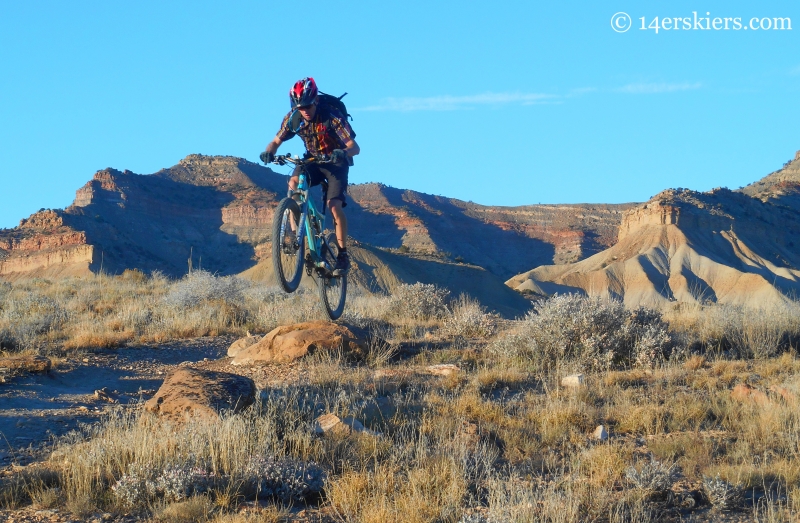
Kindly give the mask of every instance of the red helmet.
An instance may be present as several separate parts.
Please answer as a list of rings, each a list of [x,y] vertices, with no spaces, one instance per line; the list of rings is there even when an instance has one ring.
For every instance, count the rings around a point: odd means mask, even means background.
[[[308,77],[296,82],[290,92],[291,107],[294,109],[298,107],[307,106],[312,104],[316,101],[318,94],[318,90],[315,82],[312,77]]]

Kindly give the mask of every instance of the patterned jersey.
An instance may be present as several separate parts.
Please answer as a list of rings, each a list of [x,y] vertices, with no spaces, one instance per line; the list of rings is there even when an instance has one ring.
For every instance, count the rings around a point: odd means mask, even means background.
[[[289,112],[284,118],[277,136],[282,141],[286,141],[297,135],[301,137],[308,153],[313,156],[328,155],[336,149],[344,149],[346,143],[354,138],[355,134],[346,118],[334,109],[320,105],[312,121],[305,121],[299,113],[294,111]]]

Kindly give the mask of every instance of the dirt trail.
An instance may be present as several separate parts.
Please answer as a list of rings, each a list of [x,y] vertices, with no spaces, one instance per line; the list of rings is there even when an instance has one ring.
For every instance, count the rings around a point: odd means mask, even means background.
[[[157,346],[128,347],[116,350],[102,350],[67,359],[47,374],[18,376],[0,385],[0,468],[10,463],[25,464],[37,458],[53,439],[79,427],[83,423],[94,423],[115,404],[96,396],[94,391],[105,388],[116,404],[126,405],[150,398],[160,386],[169,370],[179,365],[197,365],[224,357],[227,349],[234,337],[208,337],[186,340],[173,341]]]

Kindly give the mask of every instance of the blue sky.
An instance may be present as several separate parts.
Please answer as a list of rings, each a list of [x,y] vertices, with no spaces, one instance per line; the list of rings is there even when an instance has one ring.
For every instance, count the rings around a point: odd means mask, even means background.
[[[0,16],[0,227],[10,227],[40,208],[62,208],[71,203],[75,191],[104,166],[150,174],[193,153],[243,156],[255,162],[289,107],[288,88],[301,76],[314,76],[322,90],[346,96],[362,153],[351,172],[351,184],[370,181],[492,205],[643,201],[668,186],[707,190],[717,186],[740,187],[778,168],[800,148],[800,4],[796,1],[737,2],[733,1],[473,2],[349,2],[1,2]],[[756,19],[790,17],[793,30],[641,30],[641,16],[649,27],[655,17],[686,18],[697,17]],[[614,31],[610,20],[617,12],[629,13],[633,27],[623,34]],[[297,138],[284,145],[281,152],[303,152]]]

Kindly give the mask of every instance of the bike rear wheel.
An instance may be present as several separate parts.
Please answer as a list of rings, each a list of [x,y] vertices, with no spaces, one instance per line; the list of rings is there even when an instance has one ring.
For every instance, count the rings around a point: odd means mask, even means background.
[[[342,315],[345,306],[347,286],[347,274],[335,277],[331,275],[330,271],[317,274],[317,280],[320,299],[330,320],[336,320]],[[328,264],[331,269],[335,266],[339,248],[335,235],[332,233],[326,237],[326,245],[323,245],[322,252],[322,258]]]
[[[293,292],[298,288],[302,275],[304,260],[305,242],[297,242],[301,225],[301,213],[297,202],[290,198],[284,198],[279,204],[275,211],[273,219],[272,238],[272,260],[276,279],[280,287],[287,293]]]

